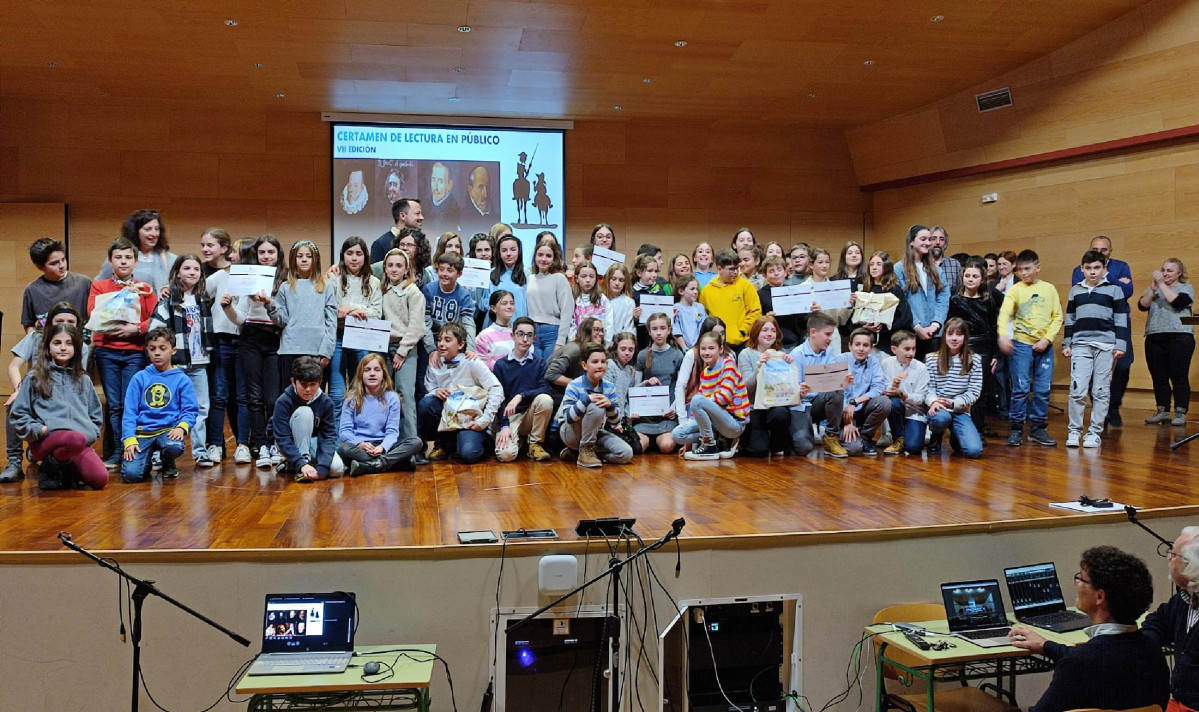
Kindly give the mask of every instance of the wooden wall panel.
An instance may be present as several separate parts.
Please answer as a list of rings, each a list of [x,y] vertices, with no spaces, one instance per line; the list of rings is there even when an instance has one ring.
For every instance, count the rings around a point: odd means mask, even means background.
[[[7,259],[0,259],[0,309],[4,316],[0,344],[4,355],[3,362],[7,366],[11,348],[25,335],[20,318],[24,286],[41,275],[28,259],[28,247],[36,239],[47,237],[63,240],[66,236],[65,206],[61,203],[46,202],[42,203],[0,203],[0,250]],[[0,395],[8,396],[13,390],[6,376],[0,379]]]

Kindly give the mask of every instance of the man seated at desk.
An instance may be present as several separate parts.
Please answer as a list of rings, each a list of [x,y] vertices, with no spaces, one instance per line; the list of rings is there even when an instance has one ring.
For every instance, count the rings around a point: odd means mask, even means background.
[[[1145,564],[1138,558],[1109,546],[1099,546],[1083,551],[1079,573],[1075,575],[1076,607],[1090,618],[1093,624],[1084,630],[1090,640],[1074,648],[1044,638],[1029,627],[1018,625],[1012,627],[1012,645],[1043,654],[1055,662],[1053,677],[1047,690],[1030,712],[1060,712],[1081,708],[1126,710],[1155,704],[1164,708],[1169,698],[1169,671],[1159,644],[1138,628],[1135,621],[1147,610],[1153,599],[1152,578]]]
[[[1171,698],[1167,712],[1194,712],[1199,709],[1199,631],[1195,628],[1199,619],[1199,527],[1185,527],[1168,554],[1169,571],[1174,584],[1182,590],[1147,616],[1143,628],[1145,634],[1160,645],[1172,645],[1174,649],[1174,667],[1170,686]]]

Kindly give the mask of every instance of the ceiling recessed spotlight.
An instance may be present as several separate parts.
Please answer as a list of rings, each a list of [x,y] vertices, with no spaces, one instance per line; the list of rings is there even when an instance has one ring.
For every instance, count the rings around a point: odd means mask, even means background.
[[[224,21],[224,25],[231,27],[235,27],[239,25],[238,20],[234,19],[228,19]]]
[[[868,67],[873,66],[874,66],[875,62],[874,60],[864,60],[863,65]]]
[[[51,68],[56,68],[60,66],[59,62],[49,61],[51,62],[47,62],[47,66]]]
[[[652,82],[652,78],[644,78],[640,81],[645,84],[648,84]]]
[[[460,97],[453,96],[448,98],[449,101],[452,102],[456,103],[460,101]]]
[[[286,94],[281,92],[275,95],[275,97],[279,99],[283,99],[286,98]]]
[[[457,66],[452,68],[453,73],[461,73],[465,72],[465,68],[460,66]]]
[[[679,40],[674,43],[676,47],[683,47],[687,46],[687,42],[683,40]]]
[[[623,109],[623,106],[621,105],[614,105],[614,110],[616,110],[618,111]]]
[[[769,120],[769,116],[768,115],[764,115],[760,117],[760,120],[765,121]]]
[[[808,98],[812,99],[817,98],[817,93],[808,93],[807,96]]]
[[[252,68],[260,69],[264,67],[264,64],[260,62],[256,62],[252,64]]]
[[[935,23],[943,21],[945,19],[943,15],[935,15],[930,18],[930,21]]]
[[[463,25],[457,27],[457,31],[461,33],[470,33],[472,30],[471,26]]]

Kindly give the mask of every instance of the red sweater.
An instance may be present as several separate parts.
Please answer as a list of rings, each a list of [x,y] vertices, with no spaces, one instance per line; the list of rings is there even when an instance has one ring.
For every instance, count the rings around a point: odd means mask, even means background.
[[[157,298],[150,286],[141,282],[137,282],[136,287],[141,292],[140,299],[141,319],[138,336],[131,339],[124,339],[118,338],[98,332],[93,333],[93,346],[124,350],[140,350],[144,348],[144,337],[148,329],[149,322],[157,304]],[[90,288],[87,305],[88,316],[94,311],[97,295],[113,293],[125,288],[110,278],[93,282]]]
[[[737,419],[743,420],[749,416],[751,408],[744,380],[737,367],[735,362],[731,357],[723,356],[721,361],[714,370],[702,369],[697,394],[706,396],[722,407]]]

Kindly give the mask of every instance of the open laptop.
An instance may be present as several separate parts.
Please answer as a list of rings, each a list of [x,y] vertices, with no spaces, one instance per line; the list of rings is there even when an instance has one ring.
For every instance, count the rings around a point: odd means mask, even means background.
[[[355,600],[353,593],[336,592],[311,594],[268,594],[266,597],[262,651],[248,671],[248,675],[332,674],[344,672],[354,652]]]
[[[942,583],[941,590],[950,634],[985,648],[1010,645],[1010,628],[997,579]]]
[[[1005,578],[1015,617],[1020,622],[1057,632],[1068,632],[1082,629],[1091,625],[1090,619],[1084,614],[1066,608],[1056,569],[1052,562],[1005,569]]]

